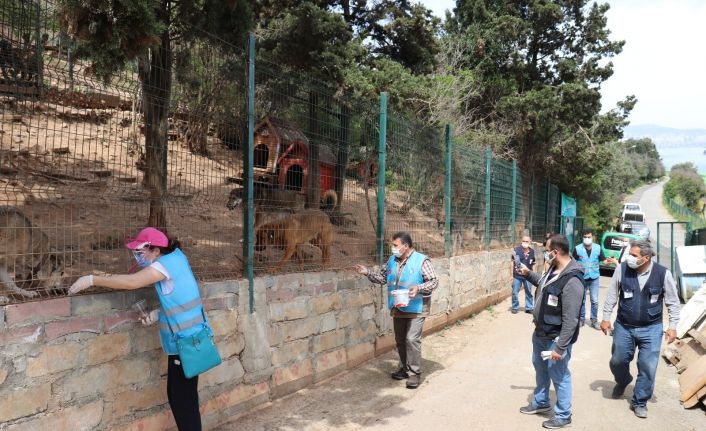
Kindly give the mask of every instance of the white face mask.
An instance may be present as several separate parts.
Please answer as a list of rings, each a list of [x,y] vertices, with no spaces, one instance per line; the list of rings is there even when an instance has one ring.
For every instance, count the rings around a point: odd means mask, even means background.
[[[627,265],[631,268],[636,269],[640,267],[641,265],[645,263],[645,262],[640,263],[638,262],[638,258],[632,255],[629,255],[626,260]]]
[[[583,238],[583,244],[586,246],[591,246],[592,244],[592,238]]]
[[[524,249],[529,248],[530,244],[529,242],[522,242],[521,244]]]
[[[547,264],[551,265],[556,257],[556,253],[552,252],[545,251],[544,253],[544,257]]]
[[[393,246],[392,245],[391,250],[392,255],[393,255],[398,258],[401,257],[402,253],[400,249],[401,248],[397,248]]]

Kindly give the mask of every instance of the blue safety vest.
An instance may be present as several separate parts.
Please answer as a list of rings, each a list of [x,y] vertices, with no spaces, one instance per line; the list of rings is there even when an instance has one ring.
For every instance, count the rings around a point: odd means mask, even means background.
[[[159,330],[162,346],[165,352],[170,355],[177,355],[176,338],[190,336],[200,331],[204,326],[209,327],[203,309],[203,305],[196,280],[186,257],[179,248],[170,253],[159,257],[158,262],[163,265],[168,272],[174,288],[170,294],[162,294],[162,281],[158,282],[156,287],[161,306],[161,311],[159,317]]]
[[[579,258],[578,261],[584,272],[584,279],[595,279],[600,276],[599,259],[601,249],[599,245],[593,243],[590,256],[588,254],[583,244],[576,245],[576,251]]]
[[[387,277],[388,303],[388,308],[391,309],[395,306],[391,292],[396,289],[403,289],[422,284],[423,280],[422,271],[421,271],[423,262],[427,259],[427,256],[418,252],[414,251],[407,259],[400,275],[399,281],[397,281],[397,276],[399,263],[395,257],[391,256],[387,263]],[[410,300],[409,304],[405,307],[398,308],[401,312],[420,313],[423,311],[423,299],[422,295],[418,293],[415,297]]]

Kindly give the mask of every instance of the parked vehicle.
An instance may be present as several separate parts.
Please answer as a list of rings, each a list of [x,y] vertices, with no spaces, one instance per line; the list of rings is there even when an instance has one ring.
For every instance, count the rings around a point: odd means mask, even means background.
[[[649,239],[651,232],[647,224],[643,222],[633,221],[629,221],[624,223],[622,231],[624,233],[628,233],[636,235],[643,239]]]
[[[633,222],[645,223],[646,219],[644,213],[640,211],[629,211],[625,210],[621,212],[621,213],[616,230],[619,232],[624,232],[630,228],[630,223]]]
[[[706,246],[684,246],[675,248],[675,254],[674,275],[677,285],[677,291],[682,302],[686,302],[693,296],[694,292],[698,291],[706,280]]]
[[[601,245],[606,258],[612,257],[618,259],[625,240],[637,240],[641,238],[634,234],[610,231],[603,233],[601,240]],[[615,270],[615,264],[606,264],[600,263],[600,269],[605,271],[611,273]]]

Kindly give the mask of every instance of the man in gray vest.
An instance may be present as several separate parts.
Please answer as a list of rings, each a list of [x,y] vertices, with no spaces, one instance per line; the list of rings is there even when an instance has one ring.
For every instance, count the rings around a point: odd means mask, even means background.
[[[637,369],[638,373],[630,408],[638,418],[647,418],[646,402],[652,398],[663,333],[669,344],[675,340],[680,311],[680,304],[674,280],[669,270],[661,265],[652,261],[653,252],[649,240],[631,241],[630,254],[625,262],[616,267],[603,308],[603,320],[599,326],[606,335],[613,331],[613,341],[610,368],[616,382],[612,395],[615,400],[622,397],[626,387],[634,379],[630,373],[630,363],[638,349]],[[669,313],[669,325],[667,330],[663,332],[663,313],[665,303]],[[610,321],[615,304],[618,303],[618,315],[613,329]]]
[[[563,428],[571,423],[572,407],[572,386],[571,373],[568,367],[571,356],[572,346],[577,340],[579,331],[579,313],[585,297],[583,279],[584,274],[579,264],[570,257],[568,240],[563,235],[554,235],[547,242],[544,260],[550,264],[549,268],[541,277],[524,266],[519,272],[537,287],[533,319],[535,329],[532,337],[533,351],[532,361],[535,369],[536,386],[533,398],[527,406],[520,408],[522,414],[535,414],[551,410],[549,394],[552,381],[556,392],[555,417],[543,422],[542,427],[552,429]]]

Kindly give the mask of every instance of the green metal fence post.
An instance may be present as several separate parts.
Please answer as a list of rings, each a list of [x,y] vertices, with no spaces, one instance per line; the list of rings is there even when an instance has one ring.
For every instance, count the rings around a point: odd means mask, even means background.
[[[446,124],[445,133],[445,146],[446,150],[445,159],[445,174],[444,197],[445,231],[445,253],[447,257],[451,257],[451,184],[452,166],[451,162],[452,158],[451,126]]]
[[[660,238],[660,222],[658,222],[657,225],[657,243],[656,260],[659,264],[660,260],[660,245],[661,247]]]
[[[386,140],[387,118],[387,92],[381,92],[379,102],[380,106],[379,121],[379,135],[378,158],[378,185],[377,208],[377,261],[378,265],[382,266],[384,257],[384,232],[385,210],[385,185],[386,163]]]
[[[542,229],[554,231],[555,230],[553,226],[550,227],[549,221],[549,217],[550,195],[551,184],[548,179],[546,181],[545,179],[546,185],[546,189],[545,212],[545,219],[544,217],[545,227]]]
[[[674,265],[674,225],[673,222],[670,226],[670,267],[669,269],[673,271]]]
[[[490,250],[491,211],[491,169],[492,155],[490,147],[486,145],[486,172],[485,195],[485,240],[486,250]]]
[[[247,143],[244,158],[244,167],[246,196],[244,232],[244,250],[246,266],[245,270],[248,281],[249,303],[249,309],[250,313],[254,313],[254,272],[253,268],[254,246],[254,195],[253,191],[254,185],[254,148],[255,108],[255,34],[250,32],[248,40],[247,104]]]
[[[512,228],[511,239],[512,243],[514,244],[516,240],[516,213],[517,191],[517,161],[513,159],[512,164],[512,187],[511,210],[511,224]]]

